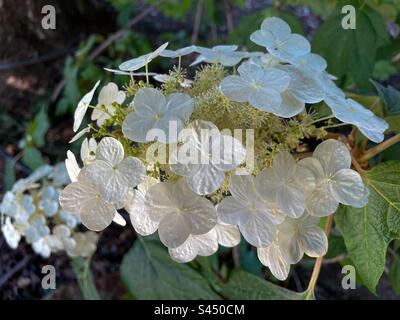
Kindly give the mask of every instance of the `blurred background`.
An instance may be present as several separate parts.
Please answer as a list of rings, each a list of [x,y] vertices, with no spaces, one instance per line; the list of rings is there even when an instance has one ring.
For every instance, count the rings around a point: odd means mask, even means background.
[[[289,23],[293,31],[304,35],[312,42],[312,51],[321,54],[328,62],[328,71],[338,77],[338,86],[369,98],[377,95],[369,81],[370,77],[384,84],[400,89],[400,26],[400,1],[394,0],[345,1],[357,8],[368,6],[357,19],[357,29],[345,36],[340,26],[342,1],[338,0],[192,0],[69,0],[0,0],[0,198],[16,181],[44,163],[54,164],[64,160],[72,135],[73,112],[80,98],[91,89],[97,80],[113,81],[121,86],[126,79],[104,71],[103,67],[116,68],[123,61],[152,51],[159,45],[168,41],[170,50],[192,44],[211,46],[218,44],[236,44],[247,50],[263,50],[249,40],[250,33],[257,29],[266,16],[279,16]],[[83,298],[67,256],[54,254],[46,260],[34,254],[30,246],[22,242],[16,250],[9,249],[0,232],[0,299],[78,299]],[[121,299],[129,296],[120,279],[119,271],[122,258],[135,241],[135,234],[131,227],[122,228],[113,224],[102,235],[91,265],[96,285],[103,299]],[[342,238],[330,237],[330,250],[323,265],[316,292],[318,299],[378,299],[359,283],[356,290],[343,290],[341,286],[341,266],[348,263]],[[304,259],[291,270],[291,275],[281,286],[301,292],[307,287],[314,261]],[[240,266],[252,273],[274,281],[269,271],[265,270],[257,259],[256,252],[242,241],[239,251]],[[41,266],[51,264],[56,267],[58,288],[48,292],[41,287]],[[379,299],[399,299],[399,288],[393,288],[387,269],[377,288]],[[56,8],[56,29],[42,29],[42,7],[51,4]],[[151,66],[151,71],[166,71],[171,62],[167,59],[157,59]],[[234,263],[231,252],[221,252],[219,263],[231,267]],[[400,159],[400,150],[398,146],[384,153],[385,160]],[[78,152],[80,144],[74,144],[71,151]]]

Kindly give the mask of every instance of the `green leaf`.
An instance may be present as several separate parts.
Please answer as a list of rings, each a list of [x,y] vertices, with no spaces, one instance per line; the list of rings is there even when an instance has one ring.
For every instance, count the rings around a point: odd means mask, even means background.
[[[306,292],[298,293],[283,288],[245,271],[241,269],[237,269],[232,271],[228,282],[222,286],[224,294],[231,300],[302,300],[306,298]]]
[[[199,273],[187,265],[174,262],[170,257],[166,249],[161,245],[159,241],[149,240],[139,237],[135,244],[124,257],[121,266],[121,276],[123,281],[130,292],[138,299],[220,299],[219,295],[212,290],[207,280]]]
[[[400,91],[397,90],[391,86],[385,87],[378,83],[378,82],[371,80],[371,81],[377,90],[380,99],[382,103],[384,115],[389,117],[394,116],[400,115]]]
[[[23,153],[22,162],[26,165],[32,170],[34,170],[39,167],[45,163],[39,150],[33,147],[28,147],[24,149]]]
[[[16,178],[14,170],[14,161],[9,159],[7,159],[5,169],[5,174],[4,181],[6,190],[11,190],[11,189],[14,184],[16,180]]]
[[[339,12],[334,14],[326,20],[322,26],[317,30],[312,39],[312,45],[313,51],[322,55],[328,61],[328,66],[327,71],[338,77],[342,77],[349,73],[361,91],[370,91],[371,87],[368,79],[372,77],[377,49],[387,43],[389,38],[385,26],[385,22],[379,13],[368,6],[364,6],[365,8],[356,10],[356,29],[343,29],[341,23],[344,16]]]
[[[102,300],[98,292],[94,283],[94,278],[92,273],[90,269],[90,258],[83,259],[85,258],[74,258],[71,262],[74,271],[78,281],[79,286],[82,292],[83,296],[85,300]]]
[[[391,281],[393,289],[397,295],[400,295],[400,258],[394,251],[393,258],[394,256],[394,259],[391,266],[390,265],[389,273],[389,277]]]
[[[363,208],[355,208],[347,206],[342,206],[335,216],[336,226],[342,234],[350,257],[367,287],[372,293],[376,294],[376,286],[384,270],[386,258],[386,252],[388,244],[394,239],[400,238],[400,162],[391,161],[380,164],[369,171],[365,172],[365,182],[370,192],[368,204]]]
[[[69,55],[66,59],[63,74],[66,83],[63,96],[69,99],[69,104],[75,108],[75,107],[79,100],[80,94],[79,88],[78,85],[78,68],[74,63],[73,58]]]
[[[45,144],[45,135],[47,132],[50,126],[50,121],[47,114],[46,109],[47,108],[41,108],[40,112],[36,115],[34,119],[30,125],[28,129],[28,133],[32,138],[33,143],[38,147],[43,147]]]
[[[263,266],[259,260],[257,256],[257,254],[255,248],[251,247],[249,248],[248,244],[242,237],[242,241],[241,241],[239,246],[240,254],[240,259],[241,265],[243,269],[257,276],[260,276]]]
[[[373,77],[382,81],[388,80],[391,76],[397,73],[397,70],[389,61],[385,60],[380,60],[375,63],[373,74]]]

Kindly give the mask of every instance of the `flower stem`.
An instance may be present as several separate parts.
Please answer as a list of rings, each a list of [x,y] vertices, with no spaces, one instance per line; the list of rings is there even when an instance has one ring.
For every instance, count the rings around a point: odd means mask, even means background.
[[[332,125],[324,126],[323,127],[324,129],[333,128],[342,126],[347,125],[351,125],[348,123],[341,123]]]
[[[327,120],[331,119],[335,117],[334,115],[330,115],[330,116],[323,117],[315,120],[310,124],[312,124],[326,120]]]
[[[148,69],[148,64],[145,65],[146,79],[146,83],[149,84],[149,80]]]
[[[181,66],[181,55],[179,55],[178,60],[178,71],[180,74]]]
[[[306,298],[304,299],[308,300],[312,299],[314,290],[320,271],[322,265],[323,257],[323,256],[317,258],[315,263],[310,281],[308,286]],[[332,227],[334,215],[334,213],[328,217],[325,227],[324,231],[326,235],[327,239],[328,238]]]
[[[400,142],[400,134],[398,134],[394,136],[374,147],[369,149],[359,158],[359,162],[364,162],[368,160],[386,149],[398,142]]]

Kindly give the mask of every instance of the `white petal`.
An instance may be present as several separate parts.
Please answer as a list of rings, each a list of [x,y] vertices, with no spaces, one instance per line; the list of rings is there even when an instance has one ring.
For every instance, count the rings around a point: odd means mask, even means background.
[[[67,158],[65,161],[65,163],[69,178],[71,179],[71,182],[76,182],[80,171],[80,169],[78,165],[74,154],[69,150],[67,152]]]
[[[117,212],[113,220],[113,222],[114,222],[121,226],[125,226],[126,224],[126,222],[124,218]]]
[[[73,131],[76,132],[79,128],[81,124],[88,107],[90,104],[96,89],[100,83],[100,80],[96,82],[96,83],[92,90],[83,97],[78,104],[77,108],[76,108],[74,116],[74,120]]]
[[[261,29],[265,32],[270,32],[277,40],[284,41],[288,39],[291,33],[291,30],[289,25],[283,20],[279,18],[273,17],[268,17],[266,18],[265,18],[261,25]]]
[[[196,194],[201,195],[205,195],[210,194],[216,191],[222,184],[225,179],[225,175],[224,171],[220,170],[212,164],[204,164],[199,166],[199,170],[193,175],[186,178],[189,186]]]
[[[234,101],[240,102],[244,102],[248,101],[250,92],[251,93],[252,89],[249,83],[245,82],[242,78],[238,76],[233,75],[227,77],[220,82],[220,87],[223,94],[228,98]]]
[[[248,100],[251,105],[263,111],[271,112],[277,108],[281,104],[282,100],[279,92],[271,88],[259,87],[256,89],[252,90],[248,97]]]
[[[262,80],[262,84],[266,87],[271,88],[279,92],[279,93],[282,92],[287,89],[291,80],[291,78],[287,72],[271,67],[270,68],[264,69],[264,74]]]
[[[299,217],[302,215],[305,209],[305,201],[303,193],[297,189],[289,186],[285,186],[287,187],[282,187],[278,190],[277,195],[277,203],[279,208],[290,217],[294,218]]]
[[[135,187],[144,181],[146,174],[146,169],[142,161],[135,157],[127,157],[118,164],[117,169],[117,174],[119,182],[122,185],[130,187]]]
[[[132,141],[144,143],[145,142],[149,142],[147,136],[148,132],[153,129],[155,124],[157,120],[155,117],[140,117],[136,112],[132,112],[126,116],[122,125],[122,131],[125,136]]]
[[[290,265],[285,259],[281,252],[279,246],[273,242],[266,248],[257,248],[257,254],[260,261],[263,265],[268,267],[273,275],[279,280],[283,281],[287,279],[290,269]]]
[[[117,212],[116,211],[114,206],[105,202],[98,198],[94,198],[85,202],[81,210],[80,215],[82,223],[89,229],[95,231],[100,231],[104,229],[111,224]]]
[[[248,219],[246,223],[239,225],[240,231],[247,242],[256,247],[267,247],[271,243],[274,238],[275,233],[275,229],[273,225],[267,223],[263,220],[255,216],[253,216]]]
[[[181,119],[183,121],[187,121],[192,113],[194,107],[194,103],[190,96],[186,94],[180,93],[173,93],[168,96],[166,108],[166,112],[167,112],[169,116],[174,116],[177,118]]]
[[[211,161],[218,169],[226,171],[232,170],[242,163],[245,159],[246,154],[246,150],[240,141],[228,135],[224,135],[217,139],[212,140],[212,157]]]
[[[282,102],[279,107],[271,111],[275,114],[275,115],[287,118],[292,117],[298,114],[302,111],[304,110],[305,104],[302,102],[296,99],[291,92],[291,90],[290,89],[281,93]]]
[[[275,173],[276,176],[282,178],[282,179],[289,178],[293,177],[295,175],[297,168],[296,163],[293,157],[290,153],[286,151],[283,151],[278,153],[275,157],[273,161],[273,169]]]
[[[218,206],[217,210],[219,219],[224,222],[230,224],[236,225],[245,224],[249,218],[249,215],[246,209],[248,205],[238,200],[233,197],[225,197]]]
[[[117,204],[125,195],[129,188],[125,185],[121,184],[121,180],[119,174],[112,170],[109,175],[104,177],[106,178],[99,184],[99,190],[101,198],[108,203]]]
[[[300,240],[302,248],[307,255],[311,257],[319,257],[325,255],[327,251],[328,247],[328,241],[326,236],[323,230],[317,226],[312,227],[302,228],[301,233]]]
[[[276,194],[279,188],[279,184],[282,183],[282,179],[277,176],[272,168],[264,168],[255,179],[255,183],[256,193],[263,199],[270,202],[275,202],[276,198]]]
[[[182,245],[190,235],[191,226],[189,222],[184,215],[178,214],[169,214],[163,218],[160,222],[158,230],[159,236],[162,243],[169,248],[176,248]]]
[[[226,247],[233,247],[239,244],[241,240],[241,236],[238,227],[234,225],[223,223],[225,222],[219,221],[215,227],[216,233],[217,233],[218,243]]]
[[[351,205],[355,202],[357,204],[360,199],[364,197],[366,190],[365,186],[361,177],[358,172],[350,169],[340,169],[332,178],[331,187],[331,191],[336,200],[346,205]]]
[[[122,144],[117,140],[111,137],[106,137],[102,139],[98,145],[96,152],[96,159],[101,160],[103,160],[109,163],[114,166],[121,162],[123,160],[124,156],[124,150]]]
[[[326,175],[331,175],[335,173],[341,169],[350,168],[351,164],[351,157],[350,153],[345,144],[337,140],[333,139],[328,139],[318,145],[314,151],[313,156],[314,157],[319,160],[321,164],[324,169]]]
[[[88,201],[96,197],[97,189],[95,185],[90,184],[86,184],[79,182],[74,182],[65,187],[61,193],[59,199],[61,207],[65,210],[71,213],[76,214],[80,214],[82,206]]]

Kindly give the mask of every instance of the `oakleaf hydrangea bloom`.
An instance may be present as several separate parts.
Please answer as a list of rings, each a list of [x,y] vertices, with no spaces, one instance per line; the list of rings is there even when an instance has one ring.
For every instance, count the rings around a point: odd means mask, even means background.
[[[122,144],[116,139],[109,137],[105,137],[100,142],[96,151],[96,160],[92,163],[88,165],[86,173],[89,180],[93,183],[98,185],[101,198],[108,203],[118,203],[128,190],[128,189],[136,186],[143,181],[146,175],[146,171],[145,167],[141,161],[134,157],[130,157],[124,158],[124,150]]]
[[[119,91],[118,86],[114,83],[110,82],[110,83],[103,87],[99,94],[97,107],[93,110],[91,118],[92,120],[96,120],[99,127],[103,125],[104,121],[110,118],[110,114],[113,115],[115,109],[112,105],[113,103],[122,104],[125,99],[125,91]],[[101,110],[101,106],[104,106],[108,113]]]
[[[275,157],[273,161],[273,168],[266,168],[258,175],[255,183],[256,185],[256,191],[260,197],[268,201],[276,201],[279,208],[287,215],[293,218],[300,217],[303,213],[306,206],[304,194],[301,190],[305,185],[312,188],[315,186],[315,178],[312,172],[306,168],[302,167],[298,167],[292,156],[287,152],[280,152]]]
[[[339,203],[360,208],[365,206],[368,200],[368,190],[365,186],[359,173],[351,169],[351,157],[350,153],[345,145],[337,140],[329,139],[318,145],[313,154],[313,160],[309,159],[304,159],[299,162],[299,166],[306,168],[313,172],[316,177],[316,187],[307,197],[307,208],[310,214],[318,217],[330,215],[335,211]]]
[[[234,75],[228,76],[221,82],[220,87],[223,94],[228,98],[234,101],[241,102],[248,102],[253,106],[263,111],[270,112],[274,112],[280,106],[282,101],[281,94],[286,88],[287,90],[290,80],[289,75],[284,71],[274,68],[262,69],[255,65],[247,62],[241,64],[238,70],[240,76]]]
[[[9,216],[15,219],[15,221],[22,224],[26,223],[30,216],[34,213],[36,208],[34,204],[33,205],[33,200],[32,196],[26,194],[24,195],[18,194],[16,195],[12,192],[6,192],[4,197],[0,206],[0,212]]]
[[[185,177],[188,184],[191,189],[198,194],[203,195],[209,194],[217,190],[221,185],[225,178],[225,171],[232,170],[236,168],[245,158],[245,150],[241,143],[236,139],[227,135],[221,135],[219,130],[212,122],[200,120],[196,120],[188,125],[180,135],[183,145],[174,150],[169,159],[170,169],[175,173]]]
[[[292,34],[290,26],[286,22],[279,18],[273,17],[268,17],[262,22],[260,30],[255,31],[251,34],[250,39],[257,44],[263,46],[273,55],[279,59],[290,62],[295,57],[302,56],[310,52],[311,48],[310,44],[306,38],[298,34]]]
[[[92,90],[83,97],[78,104],[77,108],[76,108],[74,116],[74,120],[73,131],[76,132],[79,128],[85,115],[88,108],[93,98],[95,91],[100,83],[100,79],[95,85]]]
[[[59,196],[61,191],[59,189],[55,189],[51,186],[49,186],[44,189],[43,196],[39,203],[39,208],[45,212],[47,216],[51,217],[57,214],[59,206],[59,201],[58,203]]]
[[[255,189],[254,178],[248,175],[238,176],[235,175],[230,178],[229,187],[232,196],[224,198],[218,207],[218,216],[223,222],[231,224],[238,225],[240,231],[245,239],[251,244],[257,247],[266,247],[273,241],[275,232],[274,225],[282,223],[284,219],[285,215],[274,203],[263,201],[257,194]]]
[[[161,241],[169,248],[176,248],[182,245],[190,235],[200,235],[209,232],[216,224],[216,212],[212,203],[208,200],[199,196],[189,189],[185,179],[180,179],[177,183],[173,184],[169,182],[162,182],[155,185],[148,190],[145,196],[144,214],[148,214],[151,219],[159,224],[158,231]]]
[[[116,209],[115,205],[108,203],[101,198],[99,189],[97,185],[90,182],[87,176],[86,169],[80,171],[80,173],[77,181],[72,183],[65,187],[61,193],[59,198],[61,207],[72,214],[79,214],[82,222],[89,230],[100,231],[107,227],[113,220],[116,214]]]
[[[177,135],[170,135],[170,125],[174,125],[178,134],[183,128],[183,123],[188,120],[193,111],[194,102],[188,95],[181,93],[174,93],[166,97],[158,90],[151,88],[144,88],[137,92],[133,102],[135,110],[126,117],[123,123],[122,128],[124,135],[133,141],[140,142],[147,142],[154,141],[157,137],[157,140],[163,143],[172,143],[177,141]]]
[[[140,56],[140,57],[129,60],[123,63],[119,66],[119,69],[123,71],[133,71],[137,70],[141,68],[149,63],[155,58],[168,46],[168,42],[162,45],[153,52]]]

